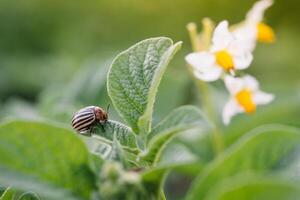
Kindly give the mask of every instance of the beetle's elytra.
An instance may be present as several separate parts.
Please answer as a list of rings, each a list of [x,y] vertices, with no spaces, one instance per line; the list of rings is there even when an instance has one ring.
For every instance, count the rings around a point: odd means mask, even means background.
[[[80,133],[84,133],[88,131],[94,124],[98,122],[101,124],[102,124],[106,123],[108,119],[108,115],[106,111],[103,109],[99,107],[95,106],[89,106],[79,110],[79,111],[75,113],[72,119],[72,126],[76,131]]]

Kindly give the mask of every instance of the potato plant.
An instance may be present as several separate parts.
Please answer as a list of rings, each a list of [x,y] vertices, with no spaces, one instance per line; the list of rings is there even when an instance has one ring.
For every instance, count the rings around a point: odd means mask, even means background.
[[[236,200],[240,199],[249,200],[265,199],[280,200],[296,200],[300,195],[300,190],[297,171],[293,166],[297,160],[297,149],[300,144],[300,129],[289,126],[276,124],[267,124],[240,135],[234,141],[223,144],[222,150],[214,155],[212,159],[185,159],[189,156],[178,157],[179,153],[175,151],[167,156],[162,156],[165,149],[173,138],[193,132],[197,134],[203,132],[211,133],[215,129],[215,125],[206,114],[196,107],[188,105],[177,108],[159,122],[154,124],[152,119],[156,96],[162,78],[170,61],[181,46],[181,42],[174,43],[171,39],[164,37],[145,39],[134,45],[117,56],[112,63],[107,78],[107,89],[113,107],[117,110],[124,122],[120,122],[110,119],[103,125],[97,123],[91,127],[89,134],[82,136],[70,128],[57,123],[50,123],[46,121],[13,120],[2,123],[0,127],[0,182],[2,186],[0,190],[0,200],[22,199],[77,200],[89,199],[91,200],[104,199],[150,200],[165,199],[164,182],[170,171],[178,171],[191,174],[194,179],[187,192],[185,199],[190,200]],[[199,145],[208,146],[214,138],[208,134]],[[180,148],[180,143],[174,143],[175,148]]]

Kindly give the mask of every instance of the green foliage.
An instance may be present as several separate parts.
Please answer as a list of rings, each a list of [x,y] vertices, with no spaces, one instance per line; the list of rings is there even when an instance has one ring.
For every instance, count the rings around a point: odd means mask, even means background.
[[[103,105],[107,104],[108,98],[106,92],[106,76],[108,69],[109,62],[111,62],[111,59],[103,58],[104,62],[102,60],[99,67],[99,63],[95,64],[93,63],[82,67],[67,84],[62,85],[54,84],[50,86],[40,95],[38,109],[41,115],[56,120],[60,122],[65,122],[69,123],[70,117],[73,113],[73,111],[81,107],[85,107],[87,104],[92,105],[96,105],[100,104]],[[57,88],[62,88],[63,92],[57,92]],[[19,115],[23,112],[20,112]]]
[[[6,188],[1,186],[0,184],[0,198],[4,192],[5,192]]]
[[[298,199],[300,194],[300,190],[299,183],[293,182],[289,180],[283,178],[277,177],[261,177],[253,175],[246,174],[242,174],[232,179],[223,181],[218,187],[209,192],[210,195],[205,199],[210,200],[262,200],[270,199],[275,200],[293,200]]]
[[[166,146],[163,150],[161,154],[161,157],[159,161],[156,165],[155,169],[161,169],[161,168],[170,170],[174,171],[193,177],[197,175],[202,170],[205,165],[205,163],[195,154],[190,151],[187,147],[182,144],[178,142],[172,142],[172,143]]]
[[[112,101],[114,106],[127,123],[128,123],[136,134],[145,134],[150,131],[150,129],[152,118],[153,107],[157,90],[163,74],[165,71],[168,64],[173,56],[182,44],[180,42],[175,44],[168,38],[160,38],[156,38],[144,40],[118,55],[112,63],[108,76],[108,93]]]
[[[246,132],[250,131],[253,127],[257,127],[265,124],[272,123],[281,123],[300,127],[300,122],[298,119],[300,115],[300,109],[299,105],[300,97],[293,98],[281,98],[277,100],[271,105],[267,106],[263,109],[258,111],[254,116],[243,116],[233,122],[231,126],[227,127],[225,130],[226,137],[225,138],[226,145],[229,146],[232,144]]]
[[[3,190],[2,196],[1,194],[0,196],[0,200],[12,200],[13,199],[14,191],[13,190],[8,188],[9,189]]]
[[[206,167],[203,172],[195,180],[187,198],[188,200],[197,199],[203,199],[207,197],[207,192],[217,183],[223,179],[237,174],[244,171],[251,171],[264,174],[276,169],[276,167],[279,163],[282,160],[300,144],[300,133],[299,129],[283,126],[268,126],[262,127],[250,132],[241,138],[223,154]]]
[[[88,153],[82,141],[70,131],[64,128],[59,127],[44,123],[24,121],[11,121],[0,126],[0,183],[9,186],[16,187],[20,189],[32,189],[28,191],[34,191],[43,194],[43,190],[39,190],[47,187],[48,194],[57,187],[60,190],[68,190],[79,197],[88,198],[94,186],[94,179],[91,172],[88,167]],[[53,196],[60,194],[56,192],[52,194]]]
[[[98,124],[93,127],[91,131],[92,135],[101,137],[101,138],[105,139],[108,143],[112,144],[112,143],[115,137],[118,141],[119,141],[122,146],[127,147],[134,151],[138,150],[137,149],[136,138],[134,134],[129,127],[116,121],[110,120],[108,120],[104,125]]]
[[[293,102],[283,108],[285,112],[280,112],[281,104],[245,121],[241,120],[229,128],[224,128],[224,150],[216,156],[213,147],[211,132],[214,126],[199,109],[193,106],[182,106],[172,111],[164,118],[160,112],[158,119],[153,119],[153,112],[161,109],[154,106],[159,86],[168,64],[181,46],[181,42],[175,43],[169,38],[159,37],[141,41],[118,55],[112,63],[106,80],[106,68],[93,67],[80,70],[73,80],[58,94],[55,89],[44,93],[41,98],[40,109],[45,116],[64,122],[71,118],[71,114],[77,107],[92,103],[107,104],[107,99],[103,95],[107,81],[107,91],[115,109],[121,116],[122,122],[111,120],[115,117],[113,112],[106,123],[94,123],[88,133],[81,137],[68,129],[51,123],[15,120],[0,125],[0,186],[0,200],[16,198],[26,200],[39,198],[53,200],[61,199],[68,200],[99,199],[112,200],[165,200],[164,182],[170,170],[182,174],[189,182],[195,177],[188,192],[184,191],[187,200],[238,200],[242,199],[249,200],[281,199],[292,200],[297,199],[300,194],[298,178],[287,181],[285,172],[296,162],[295,155],[300,145],[300,130],[289,126],[279,125],[267,125],[251,130],[257,126],[272,122],[289,122],[293,125],[299,125],[297,120],[288,120],[298,116],[297,102]],[[178,190],[182,190],[183,182],[177,186]],[[164,98],[172,98],[169,92]],[[177,91],[185,91],[184,86]],[[181,93],[177,96],[191,95]],[[173,79],[172,85],[178,81]]]
[[[163,166],[156,170],[148,168],[158,161],[162,150],[172,137],[186,130],[205,127],[205,121],[200,111],[192,106],[183,107],[174,111],[150,132],[152,124],[152,115],[155,98],[159,84],[169,62],[181,45],[181,43],[174,44],[170,39],[161,37],[145,40],[132,47],[118,56],[114,61],[108,76],[108,90],[113,103],[125,121],[129,123],[130,127],[116,121],[109,120],[104,124],[95,124],[90,131],[91,140],[96,142],[97,151],[89,155],[81,141],[71,132],[67,129],[40,122],[20,121],[14,121],[3,124],[0,128],[0,152],[2,156],[0,160],[0,182],[21,191],[31,191],[36,192],[47,199],[65,199],[96,198],[149,199],[155,199],[160,194],[162,181],[168,170],[176,168],[176,163]],[[68,92],[61,95],[62,99],[60,103],[67,101],[74,101],[81,90],[79,86],[91,83],[90,78],[84,78],[67,88]],[[151,183],[156,189],[148,189],[149,182],[147,177],[133,170],[141,170],[146,174],[149,169],[152,173],[159,174],[160,179]],[[138,106],[142,108],[138,114],[132,105],[132,101]],[[109,175],[113,169],[117,170],[114,176]],[[137,134],[143,133],[143,137],[136,136],[132,130]],[[111,148],[101,148],[107,145]],[[139,90],[143,93],[135,93]],[[89,91],[83,90],[86,94]],[[25,148],[31,146],[35,148]]]
[[[196,108],[192,106],[183,106],[175,110],[166,117],[163,121],[153,128],[152,132],[148,136],[149,141],[147,150],[142,157],[143,159],[152,164],[155,165],[159,160],[161,152],[164,147],[169,140],[177,134],[181,133],[188,130],[197,128],[200,129],[206,129],[209,123],[205,119],[200,111]]]
[[[186,129],[190,129],[196,127],[200,127],[203,129],[207,129],[210,125],[210,124],[200,110],[193,106],[183,106],[174,110],[163,120],[157,125],[155,126],[148,136],[148,141],[151,141],[154,137],[166,132],[178,132],[183,131]]]
[[[30,192],[20,192],[16,191],[11,188],[8,188],[3,195],[4,196],[0,196],[0,200],[40,200],[40,196],[37,195],[37,194]]]

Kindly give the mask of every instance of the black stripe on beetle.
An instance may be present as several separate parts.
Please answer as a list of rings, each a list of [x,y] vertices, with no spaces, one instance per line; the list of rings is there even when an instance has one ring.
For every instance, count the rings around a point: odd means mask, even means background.
[[[83,134],[88,132],[92,127],[95,123],[99,123],[102,125],[103,125],[107,122],[108,118],[108,113],[103,109],[99,107],[95,106],[90,106],[83,108],[76,112],[73,117],[72,120],[72,127],[78,132]]]

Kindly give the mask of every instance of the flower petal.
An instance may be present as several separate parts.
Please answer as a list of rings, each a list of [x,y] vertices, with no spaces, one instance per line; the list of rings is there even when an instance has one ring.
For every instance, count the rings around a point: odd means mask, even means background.
[[[262,21],[263,20],[263,16],[266,9],[270,7],[273,4],[273,0],[261,0],[257,2],[256,2],[247,14],[246,16],[246,20],[248,23],[252,23],[256,24]]]
[[[223,71],[222,68],[219,67],[215,65],[216,66],[213,66],[208,69],[208,68],[205,70],[194,70],[194,74],[197,78],[202,80],[205,81],[209,82],[218,80],[221,76]]]
[[[235,37],[236,41],[244,48],[244,50],[251,52],[255,49],[256,44],[257,30],[256,25],[251,24],[247,23],[244,23],[244,24],[240,26],[233,30],[233,32],[232,32]]]
[[[233,34],[229,31],[228,26],[228,21],[224,20],[225,21],[220,22],[216,28],[215,29],[213,35],[212,42],[212,46],[211,51],[213,51],[213,52],[225,49],[234,39],[234,38]]]
[[[251,51],[241,51],[241,53],[234,55],[233,54],[234,67],[239,70],[245,69],[249,67],[253,59],[253,55],[249,52]]]
[[[267,104],[274,100],[275,96],[273,94],[267,93],[260,91],[258,91],[254,93],[253,96],[253,101],[256,103],[254,104],[261,105]]]
[[[231,98],[226,104],[224,107],[222,115],[223,122],[226,126],[227,125],[230,123],[232,117],[237,114],[243,112],[243,111],[242,107],[238,104],[234,98]]]
[[[191,53],[186,56],[185,59],[187,62],[189,64],[195,69],[199,70],[208,68],[212,67],[215,63],[215,56],[212,54],[208,52],[194,52],[196,53]]]
[[[258,90],[259,88],[259,83],[253,76],[247,75],[243,77],[243,79],[245,86],[243,86],[249,89],[254,92]]]
[[[231,95],[234,95],[244,88],[244,82],[242,78],[235,78],[229,75],[225,76],[224,80],[226,88],[227,88]]]

